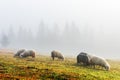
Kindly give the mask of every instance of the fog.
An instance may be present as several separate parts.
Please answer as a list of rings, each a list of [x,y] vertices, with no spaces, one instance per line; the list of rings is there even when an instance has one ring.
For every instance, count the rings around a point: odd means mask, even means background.
[[[49,55],[52,50],[57,50],[61,52],[66,56],[76,57],[76,55],[80,53],[82,51],[101,56],[102,57],[116,59],[120,59],[120,36],[119,38],[120,32],[120,22],[119,24],[120,18],[120,4],[119,6],[120,1],[118,0],[65,0],[15,0],[1,0],[0,3],[0,48],[17,49],[23,48],[30,49],[34,49],[44,55]]]

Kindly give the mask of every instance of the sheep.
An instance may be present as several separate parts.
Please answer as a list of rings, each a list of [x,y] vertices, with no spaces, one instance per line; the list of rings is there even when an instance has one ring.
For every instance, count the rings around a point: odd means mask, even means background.
[[[55,57],[59,59],[65,60],[64,59],[64,58],[62,54],[59,52],[54,50],[51,52],[51,56],[54,61],[54,59]]]
[[[104,67],[107,71],[110,70],[110,66],[108,62],[103,58],[97,56],[93,56],[90,61],[90,64],[93,65],[94,65],[94,69],[96,64],[97,65]]]
[[[22,53],[26,50],[25,49],[21,49],[17,51],[14,55],[14,57],[19,57],[21,53]]]
[[[89,65],[90,63],[90,59],[87,53],[82,52],[78,55],[77,56],[77,64],[81,63],[81,62],[85,65]]]
[[[35,51],[31,50],[26,50],[28,51],[25,51],[22,53],[20,55],[21,58],[25,58],[29,56],[32,56],[32,58],[35,58]]]

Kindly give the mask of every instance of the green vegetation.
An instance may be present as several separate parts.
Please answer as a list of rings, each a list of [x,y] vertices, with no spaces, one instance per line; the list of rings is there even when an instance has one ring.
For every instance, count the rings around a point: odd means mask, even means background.
[[[0,79],[7,80],[11,80],[9,79],[16,80],[120,80],[120,63],[119,61],[115,61],[109,60],[109,62],[111,66],[111,70],[109,71],[104,70],[100,68],[96,69],[90,68],[92,67],[78,66],[76,63],[76,59],[72,58],[66,58],[65,61],[61,61],[56,59],[54,62],[50,57],[46,56],[41,56],[39,55],[34,59],[30,57],[22,59],[20,58],[13,58],[13,54],[0,54]]]

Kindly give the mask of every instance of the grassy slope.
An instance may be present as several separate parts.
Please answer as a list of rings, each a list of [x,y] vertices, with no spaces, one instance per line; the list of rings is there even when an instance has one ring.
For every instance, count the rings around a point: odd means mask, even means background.
[[[118,61],[110,61],[109,59],[109,62],[111,66],[111,70],[109,71],[107,71],[99,69],[94,69],[90,67],[88,67],[80,66],[76,65],[76,60],[72,58],[67,58],[65,59],[67,60],[63,61],[58,60],[52,61],[50,57],[44,56],[38,56],[34,59],[30,58],[23,59],[17,58],[13,58],[13,54],[0,54],[0,79],[9,79],[23,79],[34,80],[39,79],[44,80],[49,79],[58,80],[120,80],[120,62]]]

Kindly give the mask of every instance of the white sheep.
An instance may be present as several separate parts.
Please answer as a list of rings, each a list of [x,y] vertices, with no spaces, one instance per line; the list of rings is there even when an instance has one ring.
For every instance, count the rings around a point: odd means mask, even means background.
[[[19,57],[21,53],[22,53],[26,50],[25,49],[21,49],[17,51],[14,55],[14,57]]]
[[[96,56],[92,56],[91,60],[90,61],[91,65],[94,65],[94,69],[96,64],[97,65],[104,67],[106,70],[110,70],[110,66],[108,62],[103,58]]]
[[[54,59],[55,57],[59,59],[65,60],[64,59],[64,58],[62,54],[59,52],[54,50],[51,52],[51,56],[54,61]]]
[[[31,50],[27,50],[20,54],[20,57],[23,58],[30,56],[33,58],[35,58],[35,51]]]

